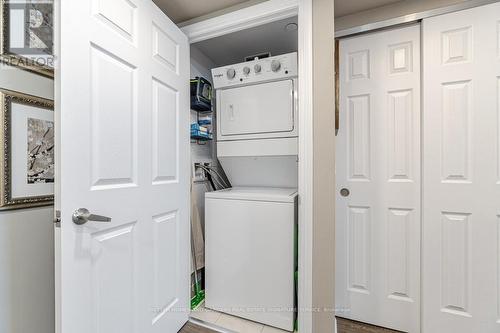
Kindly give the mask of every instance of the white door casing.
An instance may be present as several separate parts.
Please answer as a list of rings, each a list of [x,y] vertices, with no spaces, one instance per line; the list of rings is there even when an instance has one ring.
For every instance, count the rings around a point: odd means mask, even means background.
[[[423,117],[423,172],[424,176],[423,197],[423,319],[423,332],[458,333],[474,332],[491,333],[500,331],[500,99],[500,3],[488,5],[432,18],[423,21],[423,37],[425,44],[423,55],[424,108]]]
[[[57,300],[60,313],[58,324],[62,332],[80,333],[135,332],[177,332],[187,320],[189,312],[190,273],[189,238],[189,53],[187,37],[149,0],[94,0],[90,1],[60,1],[59,97],[56,106],[60,121],[57,141],[60,146],[60,191],[56,199],[61,210],[60,256],[58,280],[60,296]],[[111,223],[89,221],[81,226],[72,222],[72,212],[79,208],[88,208],[91,213],[111,217]]]
[[[420,25],[405,27],[340,40],[340,126],[336,147],[336,182],[337,186],[336,213],[336,307],[338,316],[408,332],[420,332],[420,320]],[[350,195],[346,197],[339,195],[342,188],[349,189]]]

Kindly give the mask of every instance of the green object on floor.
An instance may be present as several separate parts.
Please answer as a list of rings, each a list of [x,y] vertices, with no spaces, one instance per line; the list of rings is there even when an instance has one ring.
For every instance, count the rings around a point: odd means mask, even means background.
[[[191,227],[191,249],[192,258],[194,265],[194,295],[191,299],[191,310],[195,310],[205,299],[205,291],[201,289],[201,282],[198,276],[198,266],[197,262],[196,257],[193,232],[193,227]],[[191,226],[193,225],[193,215],[191,215]],[[193,192],[191,192],[191,197],[193,201]],[[193,185],[193,179],[191,185]],[[192,191],[192,186],[191,189]]]
[[[195,283],[195,294],[193,298],[192,296],[191,303],[191,310],[194,310],[204,301],[205,297],[205,291],[200,289],[200,283],[201,282],[197,281]]]
[[[294,275],[295,287],[295,295],[297,295],[298,291],[298,270],[296,270]],[[298,316],[296,312],[295,316],[294,325],[294,332],[297,332],[298,330]]]

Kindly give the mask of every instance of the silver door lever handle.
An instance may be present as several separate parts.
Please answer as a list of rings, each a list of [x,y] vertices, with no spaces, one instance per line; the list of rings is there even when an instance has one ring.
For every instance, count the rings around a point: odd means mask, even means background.
[[[88,221],[105,222],[110,222],[112,218],[103,216],[91,214],[88,209],[84,208],[80,208],[73,212],[72,219],[75,224],[80,225],[87,223]]]

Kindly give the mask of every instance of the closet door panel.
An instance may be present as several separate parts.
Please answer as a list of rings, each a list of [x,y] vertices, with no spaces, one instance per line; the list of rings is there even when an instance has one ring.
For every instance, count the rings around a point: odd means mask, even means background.
[[[499,138],[500,120],[499,84],[500,72],[499,34],[500,2],[489,5],[423,20],[423,85],[424,89],[423,98],[423,268],[423,332],[458,333],[474,332],[491,333],[500,331],[500,225],[499,221],[500,209],[500,142]]]
[[[419,301],[420,291],[420,25],[406,27],[340,40],[340,128],[337,141],[336,258],[336,307],[338,316],[408,332],[418,332],[420,319]],[[347,197],[340,194],[343,187],[351,191]]]

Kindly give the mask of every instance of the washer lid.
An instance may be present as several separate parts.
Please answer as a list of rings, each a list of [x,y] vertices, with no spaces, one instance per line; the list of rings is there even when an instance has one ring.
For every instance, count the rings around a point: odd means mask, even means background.
[[[234,187],[231,188],[205,193],[205,198],[216,199],[222,199],[245,200],[258,201],[281,202],[293,203],[297,194],[297,188],[284,188],[262,187]]]

